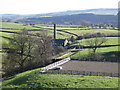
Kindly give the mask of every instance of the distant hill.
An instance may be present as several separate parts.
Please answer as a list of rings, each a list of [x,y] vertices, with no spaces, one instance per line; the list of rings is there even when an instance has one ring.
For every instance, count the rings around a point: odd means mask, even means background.
[[[99,23],[103,22],[108,23],[117,24],[117,19],[118,9],[114,8],[110,8],[112,9],[95,9],[79,10],[73,10],[69,11],[57,12],[52,13],[40,14],[23,15],[13,14],[1,14],[0,16],[2,16],[2,19],[5,20],[15,21],[24,23],[28,22],[27,23],[31,22],[29,23],[52,23],[50,22],[58,23],[62,23],[67,22],[72,23],[74,24],[79,23],[83,21],[89,21],[93,23]]]
[[[38,17],[40,18],[36,17],[30,18],[25,18],[17,20],[18,22],[27,23],[54,23],[61,24],[66,23],[79,24],[84,21],[88,21],[92,23],[107,23],[115,25],[117,25],[117,21],[118,17],[117,15],[102,15],[88,14],[75,14],[71,15],[60,16],[46,17]]]

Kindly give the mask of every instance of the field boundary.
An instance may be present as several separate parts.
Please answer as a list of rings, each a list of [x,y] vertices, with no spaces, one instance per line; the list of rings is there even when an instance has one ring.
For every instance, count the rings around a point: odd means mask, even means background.
[[[67,70],[49,70],[43,73],[49,73],[54,74],[52,73],[57,74],[66,74],[79,75],[83,75],[96,76],[105,76],[116,77],[120,77],[120,73],[111,73],[101,72],[97,72],[85,71],[81,71]]]

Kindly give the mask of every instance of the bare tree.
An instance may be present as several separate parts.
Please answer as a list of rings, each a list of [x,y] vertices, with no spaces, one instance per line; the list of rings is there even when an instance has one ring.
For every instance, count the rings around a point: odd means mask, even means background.
[[[19,68],[22,70],[24,70],[24,68],[31,69],[32,67],[36,67],[46,65],[48,63],[49,63],[51,57],[52,47],[51,37],[46,34],[42,33],[43,34],[37,34],[36,36],[34,35],[35,36],[30,36],[26,30],[22,30],[21,33],[22,34],[17,35],[16,33],[13,37],[13,40],[9,41],[7,49],[7,60],[5,60],[4,65],[6,69],[9,69],[10,67]]]
[[[23,30],[22,29],[21,34],[17,35],[16,34],[13,36],[13,40],[10,40],[9,43],[8,50],[7,51],[8,55],[7,53],[8,58],[7,56],[9,63],[15,63],[14,67],[15,66],[17,66],[21,68],[22,71],[23,68],[25,63],[29,61],[32,57],[31,53],[34,47],[34,41],[32,37],[27,35],[29,33],[25,30]]]
[[[42,32],[44,33],[37,33],[36,35],[37,37],[35,41],[36,44],[34,52],[35,59],[37,59],[38,64],[43,65],[43,66],[49,63],[52,55],[52,37],[48,36],[47,32]]]
[[[93,54],[95,54],[97,49],[98,49],[103,43],[104,45],[107,40],[104,34],[98,33],[100,34],[96,34],[92,37],[91,38],[91,39],[86,40],[86,44],[91,47]]]

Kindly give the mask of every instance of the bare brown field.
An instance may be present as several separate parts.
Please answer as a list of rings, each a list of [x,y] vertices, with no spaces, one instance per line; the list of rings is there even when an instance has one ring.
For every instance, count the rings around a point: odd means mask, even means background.
[[[62,70],[66,70],[81,71],[85,71],[94,72],[98,72],[113,73],[119,73],[118,70],[118,64],[120,64],[120,63],[114,63],[106,62],[102,62],[88,61],[82,61],[72,60],[62,65],[60,66],[62,66]]]

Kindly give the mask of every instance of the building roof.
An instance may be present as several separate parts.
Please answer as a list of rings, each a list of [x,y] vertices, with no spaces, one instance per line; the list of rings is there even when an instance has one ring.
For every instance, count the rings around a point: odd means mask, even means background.
[[[62,43],[67,39],[54,39],[54,42],[57,42]]]
[[[53,41],[55,45],[60,46],[64,46],[64,44],[66,40],[67,39],[54,39]]]

